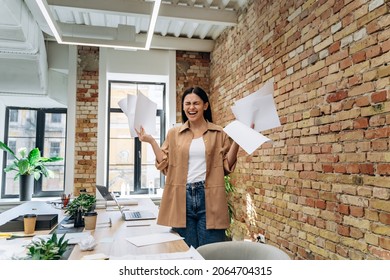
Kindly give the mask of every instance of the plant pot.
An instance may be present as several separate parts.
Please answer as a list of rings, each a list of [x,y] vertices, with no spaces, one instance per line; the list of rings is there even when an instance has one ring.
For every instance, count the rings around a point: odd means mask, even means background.
[[[34,188],[34,176],[32,175],[20,175],[19,180],[19,195],[20,201],[29,201],[31,200]]]

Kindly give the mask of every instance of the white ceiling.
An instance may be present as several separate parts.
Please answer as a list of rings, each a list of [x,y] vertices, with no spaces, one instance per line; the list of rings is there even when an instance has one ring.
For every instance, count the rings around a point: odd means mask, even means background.
[[[41,1],[45,4],[54,23],[57,27],[66,43],[73,42],[97,44],[102,42],[108,46],[120,45],[140,47],[144,46],[148,34],[151,17],[155,0],[1,0],[0,2],[0,95],[6,95],[18,93],[24,94],[45,95],[47,91],[47,57],[45,40],[55,40],[52,32],[37,3]],[[225,29],[237,24],[238,12],[247,6],[248,0],[162,0],[152,38],[150,49],[164,49],[211,52],[213,48],[214,41]]]
[[[114,45],[124,43],[136,46],[143,46],[147,35],[154,3],[155,0],[46,0],[52,17],[65,39],[69,41],[88,42],[106,42]],[[213,47],[213,41],[227,28],[237,24],[237,12],[247,5],[248,0],[162,0],[158,14],[151,48],[166,49],[204,51],[211,51]],[[53,35],[37,6],[37,0],[25,0],[39,26],[46,34]]]

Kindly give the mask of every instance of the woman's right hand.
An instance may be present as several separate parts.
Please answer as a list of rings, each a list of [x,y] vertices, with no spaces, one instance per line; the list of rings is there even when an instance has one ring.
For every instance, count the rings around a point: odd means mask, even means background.
[[[143,142],[151,143],[154,139],[151,135],[145,133],[145,131],[143,127],[141,126],[140,130],[138,131],[135,127],[135,130],[137,134],[140,141]]]

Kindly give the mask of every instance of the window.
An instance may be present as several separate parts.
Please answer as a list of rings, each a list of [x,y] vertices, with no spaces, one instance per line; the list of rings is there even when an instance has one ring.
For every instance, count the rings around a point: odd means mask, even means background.
[[[8,146],[12,151],[17,152],[16,147],[16,141],[12,140],[11,139],[8,143]],[[7,153],[8,159],[9,160],[13,160],[14,158],[11,154]]]
[[[10,122],[18,122],[18,118],[19,114],[18,110],[10,110],[9,114],[10,116]]]
[[[9,107],[6,109],[5,132],[5,137],[4,141],[15,153],[19,148],[26,147],[28,151],[35,147],[39,148],[43,156],[59,156],[64,158],[64,161],[54,162],[47,167],[55,173],[54,178],[49,178],[41,177],[39,181],[35,181],[34,192],[33,196],[57,196],[64,192],[65,164],[66,128],[66,109],[38,109]],[[19,182],[14,180],[15,173],[11,172],[5,173],[3,171],[1,194],[2,198],[9,198],[18,197],[19,191]],[[3,159],[3,169],[10,164],[13,158],[8,156]],[[18,123],[11,121],[14,115],[18,116]],[[56,115],[55,119],[60,121],[52,122],[54,114]]]
[[[52,113],[51,116],[51,122],[54,123],[61,123],[61,120],[62,114],[60,114]]]
[[[60,144],[62,143],[58,142],[50,142],[50,157],[55,157],[60,155],[60,147],[61,149]]]
[[[162,188],[164,184],[164,177],[155,167],[155,156],[152,149],[149,144],[140,142],[137,138],[131,138],[129,130],[128,120],[126,116],[119,107],[118,101],[127,97],[128,94],[136,95],[141,93],[157,104],[156,123],[156,134],[153,135],[157,142],[161,144],[165,136],[165,115],[164,111],[165,97],[165,84],[155,83],[141,83],[131,82],[109,81],[109,141],[107,175],[108,180],[107,185],[111,191],[118,192],[122,194],[156,194],[158,189]]]

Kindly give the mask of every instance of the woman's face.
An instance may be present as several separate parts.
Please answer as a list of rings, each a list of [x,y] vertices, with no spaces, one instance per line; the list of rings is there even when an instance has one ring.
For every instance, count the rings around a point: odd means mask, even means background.
[[[183,109],[187,117],[190,122],[194,122],[205,119],[204,118],[204,112],[208,107],[208,103],[204,103],[202,99],[196,94],[195,93],[191,93],[187,95],[186,95],[183,102]]]

